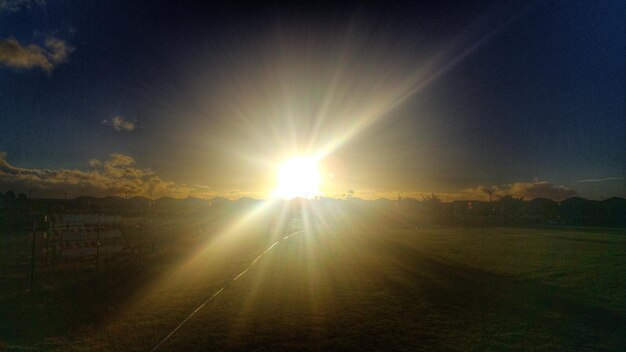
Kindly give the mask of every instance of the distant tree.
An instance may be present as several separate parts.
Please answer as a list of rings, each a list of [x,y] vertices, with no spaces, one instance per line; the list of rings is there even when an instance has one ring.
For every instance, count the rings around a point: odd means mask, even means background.
[[[433,193],[431,196],[423,196],[423,202],[429,204],[434,204],[438,205],[442,202],[441,201],[440,197],[439,197]]]
[[[18,209],[17,211],[18,206],[17,205],[15,192],[10,190],[5,192],[4,203],[0,220],[7,229],[17,228],[18,224],[17,219]]]
[[[514,219],[518,219],[521,215],[524,208],[524,201],[522,196],[511,195],[507,193],[503,195],[497,195],[498,199],[496,203],[496,206],[500,215],[502,216],[504,221],[508,222]]]
[[[618,225],[619,226],[626,226],[626,199],[615,197],[610,198],[610,199],[603,201],[607,214],[609,222],[612,226]]]
[[[441,200],[437,195],[433,194],[429,195],[431,196],[423,196],[422,203],[426,209],[433,210],[437,210],[440,208],[441,204]]]
[[[441,204],[441,200],[436,194],[431,194],[431,196],[423,196],[422,203],[425,213],[427,219],[431,222],[437,222],[441,217],[441,211],[442,209]]]
[[[16,199],[16,197],[15,192],[14,192],[10,190],[5,193],[5,199],[8,201],[12,201]]]
[[[541,209],[541,214],[543,217],[543,221],[547,223],[549,223],[557,221],[559,217],[559,213],[558,204],[554,202],[551,202],[547,204]]]

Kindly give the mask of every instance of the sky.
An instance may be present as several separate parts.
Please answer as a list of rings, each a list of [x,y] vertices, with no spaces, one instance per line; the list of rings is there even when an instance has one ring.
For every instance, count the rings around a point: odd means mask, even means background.
[[[309,5],[275,2],[252,6],[234,2],[0,0],[0,191],[14,190],[30,193],[33,197],[93,196],[266,197],[272,193],[279,163],[295,155],[316,155],[322,171],[321,195],[338,197],[352,189],[356,197],[367,198],[421,197],[432,192],[444,199],[487,199],[489,189],[531,198],[542,197],[560,200],[576,195],[592,199],[626,196],[626,129],[625,94],[626,6],[618,1],[451,2],[317,2]]]

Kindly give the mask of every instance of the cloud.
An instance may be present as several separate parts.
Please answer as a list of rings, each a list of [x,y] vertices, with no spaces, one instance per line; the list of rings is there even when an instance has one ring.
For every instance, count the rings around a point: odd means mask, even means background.
[[[102,166],[102,162],[96,159],[92,159],[87,163],[93,168],[97,168]]]
[[[117,153],[114,153],[110,155],[111,159],[110,160],[105,162],[105,166],[115,167],[124,166],[131,166],[135,164],[135,160],[131,157],[126,155]]]
[[[182,184],[164,180],[149,168],[138,167],[134,158],[128,155],[117,153],[111,154],[107,160],[90,159],[88,163],[91,169],[87,170],[65,169],[56,170],[20,168],[6,162],[6,153],[0,152],[0,190],[12,190],[22,192],[33,190],[36,197],[58,197],[64,194],[74,197],[83,195],[98,196],[120,195],[141,196],[170,196],[179,198],[190,196],[211,198],[217,196],[234,199],[245,196],[261,198],[267,195],[262,192],[253,193],[239,190],[216,190],[208,186]],[[465,200],[489,200],[488,190],[494,190],[493,196],[507,194],[515,194],[529,200],[536,198],[546,198],[558,201],[577,195],[575,190],[562,186],[556,186],[549,182],[536,180],[532,182],[519,182],[497,186],[476,186],[456,192],[434,192],[442,201]],[[399,196],[403,198],[412,198],[420,200],[433,193],[416,191],[406,192],[388,191],[372,189],[354,190],[354,197],[365,199],[376,199],[380,198],[395,199]],[[343,198],[345,192],[323,193],[326,197]]]
[[[109,126],[118,131],[133,131],[136,127],[136,126],[135,122],[129,121],[124,118],[125,117],[119,116],[115,116],[110,120],[103,120],[102,123]]]
[[[593,179],[588,179],[576,181],[581,183],[592,182],[601,182],[617,180],[624,180],[624,177],[607,177],[609,178]]]
[[[74,50],[66,41],[52,37],[47,37],[43,47],[36,44],[30,44],[24,47],[14,37],[10,37],[5,39],[0,39],[0,64],[13,68],[24,69],[28,69],[38,67],[49,73],[58,64],[65,62],[70,53]]]
[[[515,182],[515,183],[489,187],[480,185],[475,187],[466,189],[460,193],[466,197],[458,199],[489,200],[489,190],[493,190],[492,196],[495,200],[497,195],[511,194],[522,197],[526,200],[531,200],[537,198],[545,198],[560,201],[577,195],[576,191],[570,188],[563,186],[557,186],[547,181],[535,180],[531,182]]]
[[[30,9],[34,3],[35,4],[41,6],[45,6],[46,3],[45,0],[0,0],[0,12],[5,11],[12,12],[16,12],[23,8]]]
[[[525,199],[546,198],[551,199],[556,201],[560,201],[576,195],[578,194],[575,190],[562,186],[556,186],[546,181],[537,181],[529,183],[523,183],[519,182],[513,184],[508,188],[507,193],[515,194],[524,197]]]
[[[56,64],[64,62],[68,56],[74,49],[70,46],[63,40],[53,37],[47,37],[45,41],[45,46],[49,49],[48,56],[51,62]]]
[[[131,156],[117,153],[111,154],[108,160],[102,161],[95,159],[89,161],[90,169],[86,171],[74,169],[63,169],[57,170],[21,168],[12,165],[6,161],[6,153],[0,152],[0,188],[6,190],[12,190],[24,192],[33,190],[35,195],[41,197],[58,197],[64,194],[74,197],[83,195],[98,196],[120,195],[141,196],[161,196],[184,197],[191,195],[201,197],[212,197],[219,194],[210,187],[199,185],[186,185],[164,180],[149,169],[137,167],[136,162]]]
[[[395,200],[399,197],[403,199],[409,198],[421,200],[434,194],[445,202],[457,200],[480,200],[484,198],[484,195],[480,194],[477,196],[476,192],[472,191],[448,192],[435,192],[413,191],[401,191],[403,192],[394,191],[371,189],[355,189],[353,196],[364,200],[389,199]],[[348,192],[324,192],[321,196],[333,198],[345,198]]]
[[[560,201],[578,194],[575,190],[562,186],[556,186],[549,182],[545,181],[536,180],[532,182],[518,182],[497,186],[488,186],[480,185],[462,190],[457,192],[433,192],[443,201],[466,200],[474,200],[489,201],[489,190],[493,190],[492,199],[497,199],[497,195],[512,194],[523,197],[526,201],[537,198],[545,198]],[[412,198],[420,200],[434,193],[430,192],[410,191],[401,192],[366,189],[364,190],[355,190],[355,197],[366,199],[376,199],[380,198],[395,199],[398,197],[405,198]],[[341,197],[341,194],[329,194],[326,196]]]

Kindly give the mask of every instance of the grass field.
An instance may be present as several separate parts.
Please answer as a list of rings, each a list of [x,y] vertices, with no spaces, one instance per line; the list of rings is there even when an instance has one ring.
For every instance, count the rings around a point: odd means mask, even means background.
[[[6,350],[34,347],[38,349],[68,351],[148,351],[153,347],[206,299],[223,287],[221,292],[182,326],[159,350],[167,351],[246,350],[453,350],[626,351],[626,235],[618,231],[561,229],[482,228],[364,229],[354,225],[330,230],[309,230],[286,239],[279,234],[269,235],[264,231],[243,231],[227,241],[209,237],[188,255],[145,263],[140,267],[129,266],[124,273],[108,273],[96,283],[74,285],[72,299],[97,300],[84,306],[94,306],[85,320],[65,317],[81,313],[80,307],[46,310],[46,332],[30,340],[12,330],[0,332]],[[20,299],[7,294],[2,298],[0,319],[21,319],[11,302]],[[277,239],[283,239],[263,256],[239,280],[231,281]],[[56,296],[57,304],[62,305],[64,298]]]

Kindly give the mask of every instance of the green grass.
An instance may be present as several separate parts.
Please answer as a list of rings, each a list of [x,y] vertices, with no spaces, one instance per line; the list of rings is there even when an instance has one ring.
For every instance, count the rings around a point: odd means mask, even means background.
[[[154,258],[136,272],[129,271],[118,284],[95,284],[107,292],[91,293],[92,297],[102,299],[109,308],[96,311],[93,316],[55,330],[34,342],[38,349],[66,351],[147,351],[210,295],[226,284],[224,291],[193,317],[163,346],[162,351],[251,350],[451,350],[626,351],[626,236],[616,231],[492,228],[377,229],[349,228],[312,231],[282,241],[238,281],[230,281],[273,241],[264,231],[244,231],[228,240],[209,239],[191,260],[182,257],[161,263],[162,259]],[[31,345],[28,340],[8,337],[6,344],[12,348]],[[65,318],[49,317],[49,325]]]

